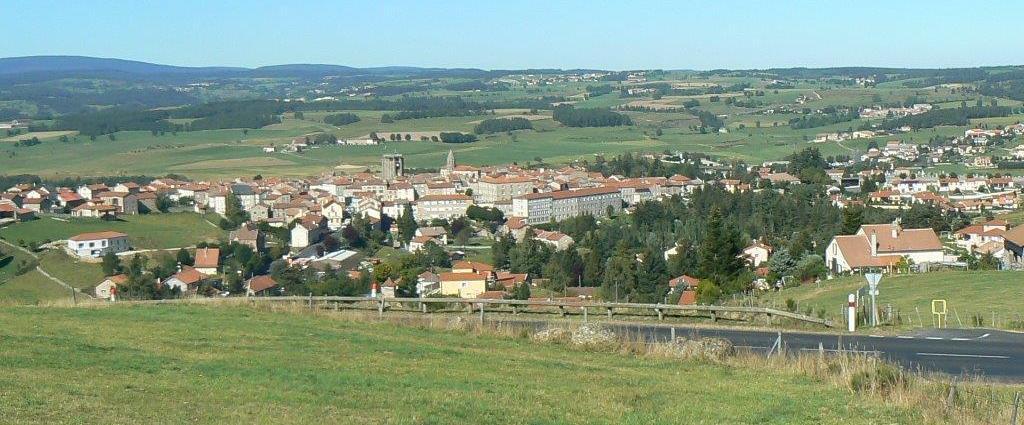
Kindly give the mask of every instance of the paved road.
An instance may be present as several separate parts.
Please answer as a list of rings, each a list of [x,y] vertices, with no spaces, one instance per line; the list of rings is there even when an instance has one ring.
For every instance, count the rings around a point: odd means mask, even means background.
[[[782,341],[789,352],[815,352],[822,349],[830,353],[842,352],[875,355],[901,365],[907,369],[956,375],[965,374],[995,380],[1011,382],[1024,382],[1024,334],[993,330],[974,329],[964,330],[945,329],[924,331],[913,334],[895,336],[827,334],[792,332],[782,332]],[[738,348],[762,352],[767,352],[778,336],[778,331],[738,330],[666,325],[616,323],[607,325],[620,334],[641,335],[648,341],[669,341],[674,327],[676,337],[717,337],[729,340]],[[544,326],[544,322],[532,322],[534,326]]]

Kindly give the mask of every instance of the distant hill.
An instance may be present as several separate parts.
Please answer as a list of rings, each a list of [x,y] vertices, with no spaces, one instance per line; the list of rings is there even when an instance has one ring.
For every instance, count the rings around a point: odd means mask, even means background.
[[[79,56],[28,56],[20,57],[0,58],[0,80],[23,80],[36,81],[57,78],[77,77],[98,78],[163,79],[235,77],[319,77],[333,75],[343,76],[392,75],[402,76],[425,75],[431,76],[448,75],[464,75],[471,76],[486,75],[487,71],[476,69],[461,69],[425,68],[402,66],[363,68],[326,64],[286,64],[266,66],[255,68],[233,67],[191,67],[167,65],[122,59]]]
[[[145,62],[110,58],[102,58],[79,56],[28,56],[22,57],[0,58],[0,75],[11,74],[54,72],[61,73],[81,71],[91,72],[100,71],[106,71],[135,74],[159,74],[220,73],[245,72],[247,68],[215,67],[184,67],[149,63]]]

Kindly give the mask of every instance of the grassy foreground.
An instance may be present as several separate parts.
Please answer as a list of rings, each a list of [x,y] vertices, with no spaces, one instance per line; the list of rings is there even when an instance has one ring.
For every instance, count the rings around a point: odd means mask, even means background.
[[[1024,326],[1019,300],[1024,293],[1024,273],[1011,271],[950,271],[882,277],[877,300],[880,307],[890,304],[901,316],[904,327],[932,327],[931,302],[936,299],[944,299],[947,303],[948,325],[952,327],[967,327],[979,325],[986,327],[1012,328]],[[850,276],[827,281],[822,281],[820,285],[808,284],[765,294],[761,302],[785,309],[785,300],[791,299],[798,303],[798,309],[802,312],[812,308],[815,314],[822,309],[826,317],[842,323],[842,309],[846,304],[848,295],[867,285],[865,278],[861,276]]]
[[[0,307],[0,398],[0,411],[10,423],[561,423],[769,423],[773,424],[866,423],[918,423],[918,412],[880,405],[861,396],[798,373],[615,354],[574,351],[559,345],[539,345],[520,339],[339,319],[345,317],[292,312],[273,312],[244,307],[180,305],[172,306],[119,306],[100,308]]]

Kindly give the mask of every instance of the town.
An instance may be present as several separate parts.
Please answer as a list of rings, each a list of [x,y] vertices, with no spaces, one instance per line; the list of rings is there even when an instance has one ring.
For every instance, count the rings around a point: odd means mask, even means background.
[[[1023,39],[1013,23],[1024,3],[886,2],[580,2],[329,2],[7,1],[0,53],[0,424],[233,424],[1021,424],[1024,396],[1024,95]]]

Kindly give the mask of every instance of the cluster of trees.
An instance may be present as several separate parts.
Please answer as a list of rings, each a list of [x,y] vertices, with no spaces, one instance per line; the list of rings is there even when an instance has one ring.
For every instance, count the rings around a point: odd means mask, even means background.
[[[360,121],[360,117],[355,114],[351,113],[340,113],[327,115],[322,119],[325,123],[337,126],[341,126],[354,123]]]
[[[593,164],[584,163],[585,168],[593,172],[599,172],[605,175],[622,175],[628,177],[667,177],[678,174],[693,178],[701,178],[704,174],[696,164],[705,155],[685,153],[675,157],[681,163],[674,163],[664,162],[658,159],[650,159],[644,156],[636,156],[628,152],[606,160],[604,156],[598,155]]]
[[[149,131],[154,134],[162,134],[168,132],[233,128],[257,128],[280,122],[279,115],[287,109],[283,102],[264,100],[248,100],[246,101],[235,101],[215,102],[174,109],[148,110],[140,110],[127,107],[118,107],[66,115],[61,117],[48,129],[59,130],[76,130],[84,135],[92,137],[122,131],[136,130]],[[171,123],[168,118],[192,118],[192,121],[184,125]]]
[[[690,113],[696,116],[699,120],[700,124],[699,126],[702,132],[708,129],[715,131],[725,126],[724,121],[715,114],[704,110],[692,109],[691,108]]]
[[[632,120],[627,116],[607,109],[595,108],[582,108],[578,109],[570,105],[559,105],[553,109],[553,119],[558,122],[569,127],[600,127],[632,125]]]
[[[833,107],[831,111],[825,111],[821,114],[811,114],[793,118],[789,120],[789,124],[792,129],[803,129],[819,127],[845,122],[851,121],[859,118],[859,113],[855,110],[836,111]]]
[[[436,117],[481,115],[495,109],[550,109],[553,102],[565,101],[564,97],[545,96],[547,97],[499,100],[483,102],[468,100],[458,96],[409,96],[396,99],[387,99],[375,98],[362,100],[342,99],[329,102],[297,103],[289,104],[293,108],[301,110],[359,110],[400,111],[396,113],[387,114],[389,120]]]
[[[473,132],[476,134],[487,134],[529,129],[533,128],[531,121],[525,118],[519,117],[507,118],[488,119],[484,120],[475,126]]]
[[[478,140],[476,135],[472,134],[467,134],[459,132],[441,132],[439,136],[440,136],[440,141],[444,143],[470,143],[474,142]]]
[[[935,109],[921,114],[907,116],[894,119],[886,119],[878,125],[882,128],[891,130],[904,126],[909,126],[913,128],[929,128],[944,125],[954,125],[961,126],[969,124],[969,119],[1007,116],[1011,114],[1012,109],[1005,106],[984,106],[980,105],[968,107],[962,104],[960,108]]]
[[[609,85],[589,85],[585,88],[587,93],[591,96],[599,96],[611,93],[615,89]]]

